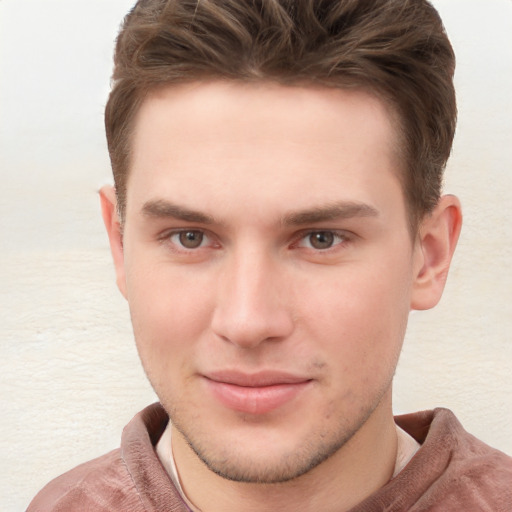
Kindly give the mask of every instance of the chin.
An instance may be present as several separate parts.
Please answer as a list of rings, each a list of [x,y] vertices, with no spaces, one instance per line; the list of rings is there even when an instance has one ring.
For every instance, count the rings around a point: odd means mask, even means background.
[[[195,454],[209,470],[221,477],[231,481],[247,483],[272,484],[288,482],[308,473],[324,462],[341,449],[359,428],[359,424],[349,427],[348,425],[335,431],[323,430],[317,426],[294,436],[287,430],[283,433],[283,429],[271,433],[266,429],[261,429],[252,424],[252,432],[239,436],[231,429],[227,428],[223,431],[230,434],[218,440],[216,435],[205,436],[196,431],[187,432],[180,428],[180,422],[175,419],[170,419]]]

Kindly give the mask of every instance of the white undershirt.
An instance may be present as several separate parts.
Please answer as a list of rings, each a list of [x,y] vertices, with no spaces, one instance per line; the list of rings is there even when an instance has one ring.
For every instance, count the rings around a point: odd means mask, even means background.
[[[178,474],[172,449],[171,426],[170,421],[155,447],[157,455],[183,500],[193,512],[201,512],[190,501],[185,494],[181,485]],[[392,478],[396,477],[401,470],[405,467],[421,446],[415,439],[402,429],[396,425],[397,437],[397,454],[394,471]]]
[[[421,445],[409,434],[404,430],[395,424],[397,433],[397,454],[394,471],[392,477],[394,478],[402,471],[419,449]]]
[[[194,512],[200,512],[189,500],[185,494],[181,485],[178,474],[172,449],[171,427],[171,423],[169,422],[166,427],[156,446],[156,452],[161,462],[186,505]]]

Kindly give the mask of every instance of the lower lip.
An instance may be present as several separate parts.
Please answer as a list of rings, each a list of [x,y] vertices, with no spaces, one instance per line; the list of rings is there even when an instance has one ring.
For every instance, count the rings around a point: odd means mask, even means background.
[[[311,381],[307,381],[296,383],[289,383],[258,387],[248,387],[219,382],[206,379],[207,384],[214,396],[224,405],[231,409],[241,412],[251,414],[264,414],[272,411],[284,405],[292,400],[308,386]]]

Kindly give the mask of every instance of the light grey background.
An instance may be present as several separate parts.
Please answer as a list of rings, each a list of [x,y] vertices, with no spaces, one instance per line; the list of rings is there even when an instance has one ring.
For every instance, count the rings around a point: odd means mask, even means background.
[[[0,401],[0,508],[6,512],[23,510],[34,494],[50,479],[77,464],[118,446],[122,428],[132,415],[155,398],[143,375],[132,339],[126,304],[116,289],[107,241],[100,219],[97,188],[111,179],[102,118],[108,90],[113,42],[121,19],[133,0],[0,0]],[[498,448],[512,454],[512,379],[510,369],[512,358],[512,219],[512,2],[508,0],[438,0],[433,3],[440,9],[458,57],[457,84],[460,115],[454,151],[447,173],[446,190],[461,196],[465,213],[465,225],[444,299],[435,311],[413,314],[395,385],[395,411],[405,412],[438,406],[452,407],[468,430]]]

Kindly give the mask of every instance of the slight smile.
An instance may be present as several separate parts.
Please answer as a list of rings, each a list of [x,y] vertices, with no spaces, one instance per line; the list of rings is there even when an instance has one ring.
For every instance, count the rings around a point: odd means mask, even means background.
[[[229,371],[230,372],[216,372],[204,376],[205,383],[214,397],[223,405],[233,410],[249,414],[260,415],[270,412],[290,402],[311,385],[311,379],[280,372],[265,371],[254,374],[247,374]]]

